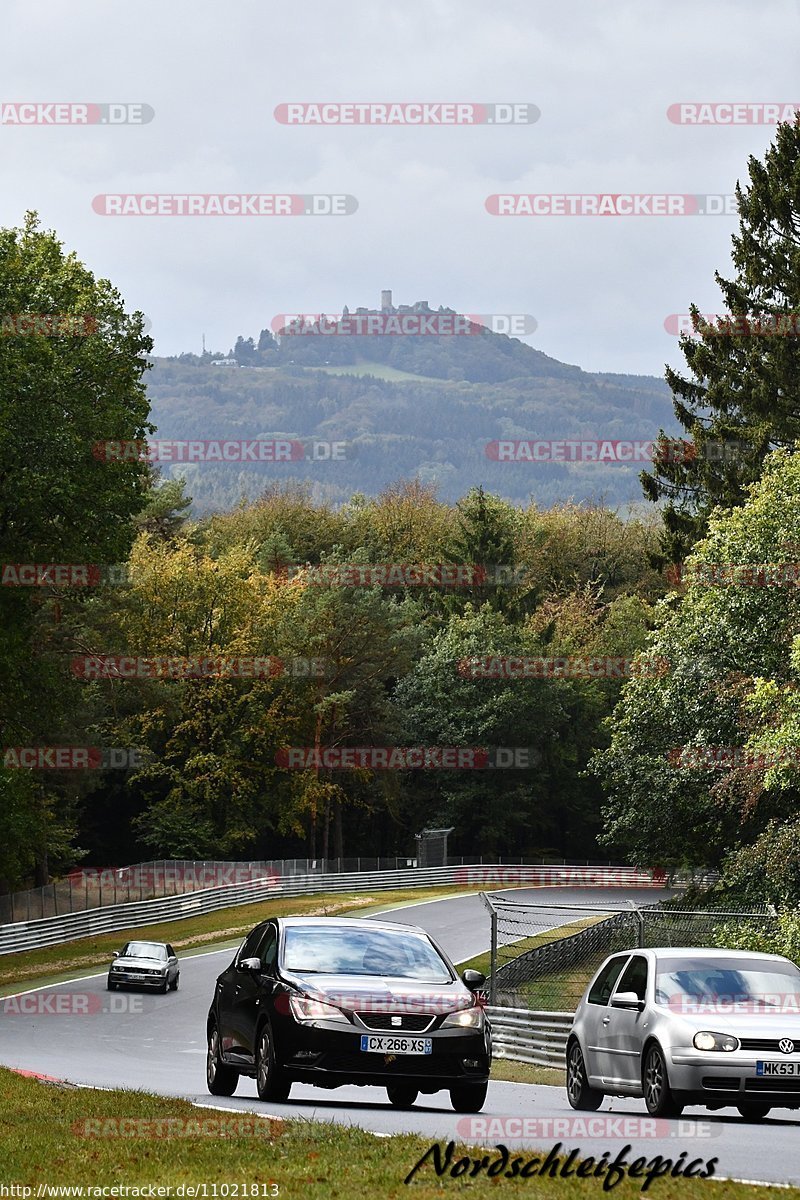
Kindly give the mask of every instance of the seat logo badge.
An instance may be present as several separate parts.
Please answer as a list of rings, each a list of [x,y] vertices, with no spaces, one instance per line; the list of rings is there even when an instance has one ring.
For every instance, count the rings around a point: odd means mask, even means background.
[[[779,1048],[783,1053],[788,1054],[793,1052],[795,1048],[794,1042],[791,1039],[785,1038],[780,1040],[779,1044]]]

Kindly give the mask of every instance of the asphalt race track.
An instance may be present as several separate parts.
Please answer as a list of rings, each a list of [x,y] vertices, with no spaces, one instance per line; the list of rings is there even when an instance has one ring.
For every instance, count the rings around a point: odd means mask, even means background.
[[[685,1151],[685,1160],[718,1158],[716,1176],[800,1185],[800,1113],[775,1108],[762,1124],[746,1124],[733,1108],[711,1114],[702,1108],[687,1109],[680,1120],[654,1122],[640,1100],[607,1099],[598,1113],[574,1114],[561,1087],[492,1082],[483,1113],[472,1116],[454,1113],[445,1092],[422,1098],[411,1112],[391,1108],[382,1089],[349,1087],[330,1092],[295,1084],[288,1104],[264,1104],[257,1100],[254,1080],[242,1079],[232,1099],[210,1097],[205,1087],[205,1021],[215,978],[231,958],[231,949],[182,956],[180,991],[163,995],[106,991],[106,972],[0,1000],[0,1060],[1,1064],[83,1084],[140,1089],[163,1095],[183,1097],[214,1108],[357,1125],[382,1135],[414,1130],[432,1141],[464,1140],[492,1147],[500,1141],[515,1150],[523,1146],[547,1149],[560,1141],[565,1151],[579,1147],[584,1156],[608,1152],[611,1159],[629,1143],[628,1162],[639,1156],[677,1159]],[[457,962],[488,949],[488,912],[476,894],[402,907],[394,913],[395,920],[423,925]],[[662,894],[654,889],[621,892],[588,888],[514,890],[514,896],[540,902],[599,905],[629,900],[655,901]],[[552,925],[563,923],[563,916],[552,910]]]

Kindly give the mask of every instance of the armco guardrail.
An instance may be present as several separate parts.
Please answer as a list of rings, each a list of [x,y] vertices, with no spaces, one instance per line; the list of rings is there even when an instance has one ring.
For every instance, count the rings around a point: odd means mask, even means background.
[[[499,887],[507,870],[511,881],[529,866],[539,869],[547,867],[557,872],[567,866],[566,861],[540,855],[529,859],[519,856],[504,864],[502,857],[487,867],[481,854],[462,856],[447,855],[446,859],[421,863],[417,857],[367,857],[232,861],[228,860],[157,860],[107,868],[78,867],[63,878],[39,887],[0,895],[0,925],[27,922],[109,906],[116,906],[253,881],[267,876],[282,878],[299,875],[386,871],[447,865],[473,868],[475,863],[488,872],[484,886]],[[598,866],[587,861],[579,868]]]
[[[494,1057],[516,1060],[540,1066],[564,1069],[567,1036],[573,1020],[574,1013],[541,1011],[493,1006],[487,1006],[487,1012],[491,1023],[493,1051]]]
[[[475,884],[480,865],[470,868],[464,866],[408,869],[392,871],[297,875],[286,878],[267,877],[250,882],[192,892],[183,895],[101,908],[65,915],[0,926],[0,955],[60,943],[98,934],[198,916],[225,908],[267,900],[326,892],[368,892],[373,889],[392,890],[423,886],[465,886],[470,882],[464,871],[475,871]],[[579,883],[581,871],[596,884],[602,868],[562,867],[571,885]],[[606,871],[616,887],[624,886],[623,873],[630,869],[632,880],[640,881],[642,872],[627,868],[609,867]],[[544,886],[553,886],[552,867],[541,867],[539,878]],[[536,868],[525,868],[528,886],[537,884]]]

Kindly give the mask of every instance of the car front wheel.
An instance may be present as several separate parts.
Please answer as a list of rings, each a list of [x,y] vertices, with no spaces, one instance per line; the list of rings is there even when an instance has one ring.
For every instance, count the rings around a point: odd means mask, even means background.
[[[765,1103],[751,1102],[753,1103],[745,1103],[737,1106],[739,1113],[746,1121],[753,1122],[758,1122],[764,1119],[771,1110],[771,1106]]]
[[[239,1077],[238,1072],[220,1061],[220,1048],[219,1035],[215,1025],[211,1030],[208,1037],[207,1062],[207,1085],[209,1093],[219,1096],[231,1096],[235,1092]]]
[[[471,1083],[457,1084],[449,1089],[450,1098],[453,1109],[457,1112],[474,1113],[481,1111],[486,1099],[488,1084],[488,1080],[480,1083]]]
[[[567,1055],[567,1094],[570,1105],[575,1109],[587,1111],[594,1111],[599,1108],[604,1098],[604,1093],[591,1087],[588,1081],[582,1050],[577,1040],[573,1040],[569,1047]]]
[[[291,1087],[291,1081],[287,1080],[276,1062],[270,1025],[265,1024],[259,1033],[256,1057],[256,1081],[259,1098],[264,1101],[284,1101],[288,1098]]]
[[[645,1101],[649,1113],[654,1116],[664,1118],[680,1116],[684,1106],[676,1100],[670,1088],[664,1056],[659,1046],[652,1043],[647,1050],[643,1066],[642,1083]]]

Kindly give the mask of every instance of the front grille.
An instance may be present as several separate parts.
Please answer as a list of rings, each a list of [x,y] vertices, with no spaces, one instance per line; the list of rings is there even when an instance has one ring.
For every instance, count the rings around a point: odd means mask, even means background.
[[[745,1090],[757,1092],[786,1092],[800,1094],[800,1077],[788,1078],[784,1077],[770,1078],[759,1077],[745,1080]]]
[[[742,1050],[783,1053],[780,1048],[780,1039],[742,1038],[740,1044]],[[800,1042],[794,1041],[795,1052],[800,1051]]]
[[[701,1082],[703,1089],[719,1091],[738,1091],[740,1086],[740,1081],[739,1077],[731,1076],[717,1076],[713,1077],[703,1077]]]
[[[377,1031],[402,1031],[423,1032],[429,1030],[436,1018],[428,1014],[399,1014],[390,1012],[382,1013],[355,1013],[367,1028]]]

